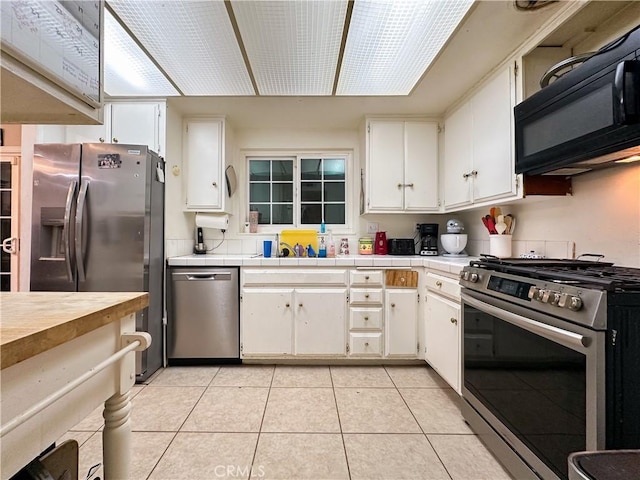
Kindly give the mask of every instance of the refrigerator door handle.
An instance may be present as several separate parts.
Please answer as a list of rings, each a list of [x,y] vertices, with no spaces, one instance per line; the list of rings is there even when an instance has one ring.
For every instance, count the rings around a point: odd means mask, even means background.
[[[83,242],[82,224],[84,215],[84,210],[86,203],[86,198],[90,181],[86,180],[80,184],[81,185],[78,197],[75,224],[75,247],[78,276],[79,281],[85,281],[86,277],[85,272],[83,250],[82,252]]]
[[[64,251],[67,274],[69,281],[74,281],[71,256],[71,217],[73,202],[76,195],[77,181],[73,180],[69,185],[65,205],[63,225],[63,231]]]

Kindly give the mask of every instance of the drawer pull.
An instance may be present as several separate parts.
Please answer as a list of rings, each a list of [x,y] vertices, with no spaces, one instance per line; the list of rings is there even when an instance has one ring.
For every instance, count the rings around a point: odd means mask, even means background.
[[[286,303],[285,305],[288,309],[290,307],[290,303]]]
[[[104,137],[100,137],[99,140],[101,143],[104,143],[105,141]]]
[[[391,303],[391,307],[394,308],[395,307],[395,303]]]
[[[365,276],[365,280],[369,280],[371,278],[368,276],[369,275]]]
[[[450,317],[450,322],[453,324],[457,324],[457,319],[452,317],[451,319]]]
[[[442,282],[440,281],[436,281],[435,284],[437,287],[441,287],[442,286]]]
[[[217,187],[217,182],[212,182],[212,186],[215,187]]]
[[[365,321],[368,321],[369,319],[368,315],[367,317],[366,315],[364,318]]]
[[[365,294],[365,298],[369,299],[367,298],[369,298],[369,294]]]
[[[367,347],[369,346],[369,342],[365,342],[364,346],[365,344],[365,347]]]
[[[303,306],[303,304],[301,303],[299,303],[299,307],[302,308]]]

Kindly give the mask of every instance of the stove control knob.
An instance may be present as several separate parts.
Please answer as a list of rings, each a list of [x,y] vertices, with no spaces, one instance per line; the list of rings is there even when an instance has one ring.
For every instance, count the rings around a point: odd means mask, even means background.
[[[479,275],[476,273],[471,273],[469,277],[469,281],[473,283],[477,283],[479,279]]]
[[[465,271],[462,271],[460,274],[460,278],[465,281],[469,279],[469,272]]]
[[[558,306],[559,303],[562,295],[558,292],[553,292],[553,293],[550,298],[550,302],[549,303],[554,306]]]
[[[543,289],[538,289],[537,294],[534,298],[535,300],[539,301],[543,301],[544,296],[547,291]]]
[[[570,296],[568,304],[568,308],[573,311],[577,311],[581,309],[583,304],[583,303],[581,298],[577,296]]]
[[[528,293],[528,298],[532,300],[537,299],[538,291],[539,293],[539,288],[535,286],[531,286]]]
[[[544,290],[540,293],[542,293],[542,296],[540,300],[544,303],[550,303],[550,297],[553,292],[549,290]]]

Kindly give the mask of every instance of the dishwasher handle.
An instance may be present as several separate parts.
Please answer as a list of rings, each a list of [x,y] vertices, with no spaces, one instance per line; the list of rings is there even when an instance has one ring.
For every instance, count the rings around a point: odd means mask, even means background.
[[[175,281],[208,281],[225,280],[229,281],[232,277],[232,273],[228,271],[223,271],[219,272],[209,272],[205,273],[193,272],[189,272],[173,273],[172,276]]]

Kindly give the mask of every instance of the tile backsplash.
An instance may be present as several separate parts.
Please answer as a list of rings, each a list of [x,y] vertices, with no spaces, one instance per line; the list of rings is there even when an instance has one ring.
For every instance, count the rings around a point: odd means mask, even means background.
[[[518,257],[522,254],[534,252],[547,258],[575,258],[575,243],[572,241],[523,240],[512,240],[512,257]],[[476,256],[489,253],[489,239],[484,240],[469,240],[466,249],[467,253]]]

